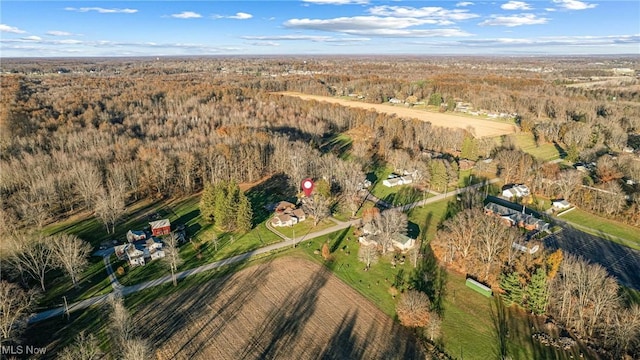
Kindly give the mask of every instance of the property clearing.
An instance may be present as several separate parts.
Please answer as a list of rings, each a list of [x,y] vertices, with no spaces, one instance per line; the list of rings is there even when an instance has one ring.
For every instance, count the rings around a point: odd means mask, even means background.
[[[470,130],[473,135],[478,138],[493,137],[515,133],[516,131],[516,125],[502,122],[443,113],[430,112],[423,110],[408,108],[386,104],[375,104],[353,101],[325,96],[310,95],[292,92],[279,92],[278,94],[289,96],[294,96],[306,100],[312,100],[321,101],[357,108],[368,110],[374,109],[377,112],[391,115],[394,114],[401,118],[412,118],[429,122],[434,126],[458,129]]]
[[[398,358],[424,358],[411,332],[402,327],[347,285],[332,275],[326,267],[303,259],[286,257],[251,267],[224,278],[215,280],[197,288],[160,298],[136,309],[135,321],[142,332],[141,336],[151,341],[158,359],[190,358],[195,359],[261,359],[268,358],[303,359],[334,358],[349,359]]]

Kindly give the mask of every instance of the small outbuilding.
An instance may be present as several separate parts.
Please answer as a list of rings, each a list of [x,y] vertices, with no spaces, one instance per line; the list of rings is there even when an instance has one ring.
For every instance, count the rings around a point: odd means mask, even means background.
[[[155,221],[149,223],[151,227],[151,231],[153,236],[159,236],[169,234],[171,231],[170,225],[170,221],[167,219],[164,219]]]
[[[567,209],[571,207],[571,205],[567,200],[563,199],[557,199],[559,200],[554,200],[552,203],[553,208],[557,210],[563,210]]]

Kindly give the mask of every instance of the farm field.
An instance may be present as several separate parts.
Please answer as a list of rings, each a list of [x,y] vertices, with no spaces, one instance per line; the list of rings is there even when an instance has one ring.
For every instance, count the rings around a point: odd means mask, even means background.
[[[424,121],[428,121],[435,126],[466,130],[472,127],[474,136],[479,138],[500,136],[515,133],[516,125],[501,122],[442,113],[428,112],[427,111],[394,106],[386,104],[375,104],[352,101],[332,97],[312,95],[290,92],[280,92],[281,95],[298,97],[305,100],[310,100],[323,101],[366,110],[373,109],[378,112],[388,114],[395,114],[399,117],[406,118],[413,118]]]
[[[321,265],[302,259],[288,257],[278,259],[248,268],[237,273],[206,284],[188,292],[175,293],[138,307],[133,318],[143,331],[142,336],[150,340],[159,359],[187,358],[208,360],[213,354],[219,359],[299,358],[422,358],[413,335],[347,285],[333,276],[329,270]]]

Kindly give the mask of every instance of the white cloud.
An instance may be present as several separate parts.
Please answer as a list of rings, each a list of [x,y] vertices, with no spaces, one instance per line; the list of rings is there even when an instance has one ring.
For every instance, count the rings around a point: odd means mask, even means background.
[[[451,10],[440,7],[426,7],[418,8],[399,6],[390,6],[385,5],[381,6],[376,6],[369,9],[370,14],[378,16],[386,16],[395,17],[429,19],[434,20],[434,22],[443,25],[449,25],[456,21],[466,20],[479,17],[479,15],[471,13],[467,10],[463,9],[457,9]]]
[[[284,35],[262,36],[242,36],[241,38],[248,40],[257,40],[261,42],[288,41],[307,41],[323,43],[335,43],[348,44],[361,43],[366,42],[372,40],[364,37],[338,37],[315,35],[311,35],[295,34],[293,35]]]
[[[255,46],[261,46],[276,47],[280,46],[280,44],[276,42],[270,41],[256,41],[254,42],[250,42],[247,44]]]
[[[0,32],[14,33],[19,34],[27,32],[16,27],[11,26],[4,24],[0,24]]]
[[[52,31],[47,31],[46,34],[52,36],[72,36],[75,34],[68,32],[64,31],[50,30]]]
[[[582,10],[594,8],[598,5],[596,4],[592,4],[584,2],[577,0],[553,0],[553,3],[557,4],[558,7],[563,8],[569,10]]]
[[[575,47],[598,46],[632,44],[640,44],[640,34],[634,35],[591,36],[558,36],[534,38],[504,38],[482,39],[476,39],[460,40],[453,45],[455,46],[494,47],[512,47],[535,46],[570,46]]]
[[[254,16],[252,14],[241,12],[239,12],[234,15],[213,15],[214,20],[215,19],[228,19],[245,20],[250,19]]]
[[[545,8],[545,11],[550,12],[554,12],[557,10],[554,8]]]
[[[227,18],[233,19],[237,19],[241,20],[250,19],[254,16],[252,15],[247,13],[241,12],[239,12],[232,16],[230,16]]]
[[[291,28],[337,32],[354,35],[367,36],[390,37],[434,37],[469,36],[470,34],[462,30],[453,28],[449,29],[407,29],[407,28],[420,25],[437,23],[437,20],[427,19],[388,17],[366,16],[357,16],[355,17],[344,17],[329,19],[291,19],[283,23],[285,27]]]
[[[79,40],[71,39],[64,39],[62,40],[58,40],[57,43],[60,44],[65,44],[69,45],[74,44],[82,44],[83,42]]]
[[[510,1],[501,5],[501,8],[505,10],[532,10],[531,6],[527,3],[522,1]]]
[[[478,24],[481,26],[501,26],[512,27],[526,25],[533,25],[544,24],[548,22],[548,18],[539,18],[533,14],[518,14],[520,15],[503,16],[493,15],[488,19]]]
[[[184,12],[173,14],[171,14],[170,17],[182,19],[189,19],[196,18],[200,18],[203,16],[200,14],[195,12],[189,11],[182,11]]]
[[[464,2],[459,2],[454,6],[459,7],[464,7],[468,6],[475,5],[473,2],[463,1]]]
[[[328,19],[291,19],[285,22],[284,26],[290,28],[296,28],[329,31],[345,32],[359,30],[364,31],[378,29],[400,29],[427,24],[435,24],[437,21],[427,19],[387,17],[369,16],[357,16],[353,17],[343,17]]]
[[[71,7],[67,7],[64,9],[68,11],[83,12],[87,12],[110,13],[122,13],[131,14],[139,12],[137,9],[123,8],[124,9],[118,8],[112,8],[90,7],[85,7],[77,8]]]
[[[42,40],[42,38],[34,35],[35,36],[29,36],[21,38],[23,40],[27,41],[31,41],[38,42]]]
[[[351,4],[364,5],[369,3],[369,0],[302,0],[303,2],[324,5],[347,5]]]

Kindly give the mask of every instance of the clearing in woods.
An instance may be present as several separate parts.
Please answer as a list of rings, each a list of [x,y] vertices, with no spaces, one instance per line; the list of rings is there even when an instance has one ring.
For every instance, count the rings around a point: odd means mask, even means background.
[[[429,122],[434,126],[468,130],[471,129],[474,136],[478,138],[493,137],[515,133],[517,125],[477,118],[449,114],[432,112],[422,110],[384,104],[376,104],[353,101],[325,96],[310,95],[292,92],[279,92],[281,95],[298,97],[304,100],[310,100],[323,101],[351,107],[369,110],[373,109],[379,113],[394,114],[401,118],[414,118],[420,120]]]
[[[159,359],[187,358],[192,359],[256,359],[275,358],[298,359],[405,359],[424,358],[414,336],[354,290],[332,275],[327,267],[299,258],[285,257],[251,267],[226,277],[212,281],[198,288],[157,299],[136,309],[135,321],[145,338],[151,341]]]

